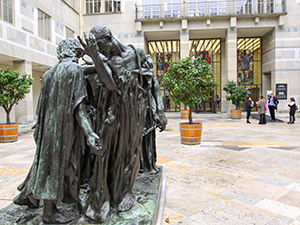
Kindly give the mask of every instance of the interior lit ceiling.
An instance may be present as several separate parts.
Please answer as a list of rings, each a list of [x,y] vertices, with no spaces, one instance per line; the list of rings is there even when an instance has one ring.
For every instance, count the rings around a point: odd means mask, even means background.
[[[196,52],[206,51],[215,53],[220,52],[220,39],[208,39],[204,40],[190,40],[189,43],[189,52],[195,53]]]
[[[195,53],[196,52],[207,51],[212,53],[216,53],[220,52],[220,39],[207,39],[205,40],[190,40],[189,43],[189,52]],[[148,42],[148,47],[150,54],[160,53],[161,54],[167,54],[177,52],[181,51],[180,50],[180,42],[178,41],[171,40],[169,41],[152,41]],[[261,39],[259,38],[239,38],[237,41],[237,49],[240,50],[250,50],[254,51],[261,48]]]
[[[237,49],[240,50],[249,50],[254,51],[261,48],[261,39],[259,38],[239,38],[237,41]]]
[[[180,48],[179,41],[152,41],[148,42],[148,47],[150,54],[159,53],[163,54],[167,54],[177,52],[181,51],[180,50]]]

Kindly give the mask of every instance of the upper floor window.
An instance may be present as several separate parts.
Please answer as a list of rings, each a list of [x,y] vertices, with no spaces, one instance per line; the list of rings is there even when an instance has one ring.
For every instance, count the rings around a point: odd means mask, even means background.
[[[104,13],[115,12],[120,12],[121,10],[121,0],[87,0],[85,1],[86,5],[86,14]]]
[[[67,26],[66,28],[66,38],[74,38],[75,32],[69,28]]]
[[[101,0],[86,0],[86,13],[89,14],[100,13],[101,11]]]
[[[105,0],[105,12],[120,12],[121,10],[121,1],[119,0]]]
[[[51,17],[43,12],[39,10],[38,11],[38,36],[49,41],[51,41]]]
[[[13,0],[0,0],[0,16],[1,20],[3,20],[10,23],[13,23]]]

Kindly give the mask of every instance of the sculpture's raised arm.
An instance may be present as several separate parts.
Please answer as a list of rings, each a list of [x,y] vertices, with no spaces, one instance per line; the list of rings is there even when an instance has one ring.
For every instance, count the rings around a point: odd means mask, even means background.
[[[105,85],[108,90],[112,90],[116,89],[116,85],[111,73],[107,68],[103,62],[97,50],[97,44],[94,36],[92,35],[88,38],[86,34],[87,33],[84,33],[85,43],[78,35],[78,38],[80,42],[85,50],[85,53],[91,57],[95,65],[96,70],[99,76],[100,81]]]

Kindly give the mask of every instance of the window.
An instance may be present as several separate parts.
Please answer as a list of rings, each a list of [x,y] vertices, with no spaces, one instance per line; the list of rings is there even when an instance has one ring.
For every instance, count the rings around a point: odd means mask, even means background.
[[[67,27],[66,28],[66,38],[74,38],[75,32]]]
[[[100,11],[101,9],[101,0],[86,0],[86,14],[91,14],[98,13],[102,12]]]
[[[114,8],[115,12],[120,12],[121,10],[121,1],[119,0],[114,0]]]
[[[121,0],[85,0],[86,12],[86,14],[107,13],[112,12],[120,12],[121,10]]]
[[[38,36],[49,41],[51,41],[51,17],[46,14],[43,12],[39,10],[38,11]]]
[[[112,8],[112,2],[114,1],[110,0],[105,0],[105,12],[112,12],[113,10],[112,11],[113,6]]]
[[[10,23],[13,23],[13,0],[0,0],[0,16],[1,20],[3,20]]]

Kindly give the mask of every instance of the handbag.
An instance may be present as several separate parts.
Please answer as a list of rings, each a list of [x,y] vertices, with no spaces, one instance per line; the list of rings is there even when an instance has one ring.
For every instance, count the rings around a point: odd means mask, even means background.
[[[295,109],[298,110],[298,106],[296,104]]]
[[[265,104],[265,111],[268,111],[268,106],[269,105]]]

